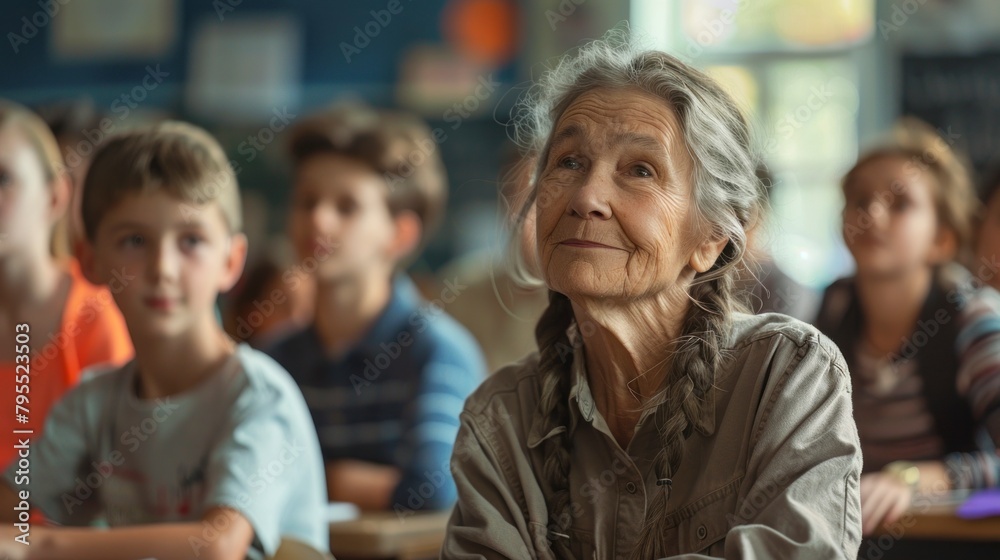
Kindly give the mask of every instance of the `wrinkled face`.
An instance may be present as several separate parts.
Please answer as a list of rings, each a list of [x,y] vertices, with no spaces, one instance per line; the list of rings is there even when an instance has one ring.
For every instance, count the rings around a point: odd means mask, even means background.
[[[843,233],[846,244],[855,259],[859,274],[888,275],[903,273],[940,262],[950,257],[941,235],[933,193],[932,177],[903,156],[889,155],[875,158],[854,170],[850,179],[844,186],[845,206],[843,217]]]
[[[46,180],[43,166],[38,154],[23,133],[12,126],[0,127],[0,257],[24,251],[29,247],[44,248],[48,246],[51,227],[57,217],[53,215],[51,187]]]
[[[108,285],[133,335],[175,337],[215,323],[214,307],[217,295],[230,289],[242,271],[243,257],[233,257],[234,242],[237,237],[230,234],[218,205],[212,202],[199,205],[185,203],[162,191],[129,194],[104,215],[93,239],[93,256],[86,265],[97,280]]]
[[[305,270],[314,270],[319,280],[334,280],[363,275],[369,271],[391,268],[394,262],[391,250],[395,225],[387,203],[386,180],[361,161],[335,154],[316,154],[302,161],[296,172],[290,223],[290,236]]]
[[[636,89],[595,88],[579,96],[561,115],[554,128],[538,182],[537,211],[538,258],[542,276],[550,288],[572,298],[640,298],[656,295],[671,287],[684,286],[697,269],[706,268],[693,257],[706,236],[699,234],[692,199],[692,161],[676,114],[663,100]]]

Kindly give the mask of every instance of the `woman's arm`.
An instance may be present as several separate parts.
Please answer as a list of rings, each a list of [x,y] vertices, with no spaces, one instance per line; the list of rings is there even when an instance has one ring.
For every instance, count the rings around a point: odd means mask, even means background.
[[[463,415],[462,421],[451,462],[451,467],[458,493],[458,499],[451,516],[441,554],[441,559],[519,559],[540,557],[532,541],[533,532],[545,538],[544,527],[534,527],[525,519],[509,484],[503,476],[495,453],[487,443],[481,440],[472,422]]]
[[[39,527],[30,530],[26,545],[14,540],[20,532],[4,528],[0,534],[0,557],[12,560],[40,560],[73,558],[79,560],[134,560],[142,558],[155,558],[159,560],[188,560],[195,558],[210,560],[244,560],[254,534],[250,524],[240,513],[227,508],[213,508],[198,522],[136,526],[103,530],[98,529]]]
[[[808,341],[800,347],[790,345],[780,348],[771,365],[772,371],[754,422],[750,455],[738,505],[725,540],[724,558],[745,560],[779,558],[856,558],[861,540],[859,478],[862,464],[860,445],[852,414],[851,387],[845,363],[837,348],[825,336],[819,341]],[[696,553],[678,557],[687,560],[706,557]]]

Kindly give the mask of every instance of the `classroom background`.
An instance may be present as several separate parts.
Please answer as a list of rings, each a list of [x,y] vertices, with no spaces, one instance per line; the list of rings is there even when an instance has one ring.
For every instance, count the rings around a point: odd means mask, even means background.
[[[336,102],[352,99],[415,111],[430,123],[449,175],[450,197],[446,221],[410,272],[428,276],[455,259],[502,246],[497,188],[502,169],[518,155],[509,125],[513,104],[545,66],[570,48],[625,21],[650,42],[702,67],[732,88],[756,123],[759,146],[776,179],[768,244],[781,269],[802,284],[820,289],[852,267],[839,233],[840,193],[837,182],[859,153],[901,114],[916,114],[938,128],[983,171],[1000,148],[1000,5],[992,0],[377,0],[354,2],[250,0],[87,0],[16,0],[5,4],[2,29],[6,30],[0,96],[44,109],[71,103],[88,105],[108,130],[92,129],[76,149],[85,156],[102,135],[168,116],[195,122],[215,134],[226,147],[244,192],[252,261],[267,251],[280,253],[290,175],[282,134],[296,117]]]
[[[767,227],[757,240],[780,271],[817,294],[855,266],[842,238],[842,178],[868,146],[877,145],[898,117],[911,114],[934,126],[943,139],[972,163],[977,184],[1000,166],[1000,2],[993,0],[7,0],[1,14],[0,97],[25,104],[74,133],[65,161],[72,170],[109,135],[170,117],[206,127],[223,145],[242,189],[245,230],[251,243],[247,269],[232,301],[221,300],[218,311],[230,333],[243,338],[241,320],[260,315],[284,270],[298,265],[287,236],[292,170],[287,148],[288,130],[298,119],[338,103],[357,102],[416,113],[432,127],[432,136],[411,159],[439,152],[448,174],[448,207],[443,223],[408,271],[429,301],[437,305],[458,287],[471,295],[444,309],[465,324],[484,348],[490,371],[518,359],[535,346],[532,327],[545,303],[544,289],[508,301],[500,297],[509,206],[499,189],[520,155],[513,123],[519,98],[530,93],[530,84],[565,52],[625,24],[647,42],[705,70],[728,88],[753,123],[756,145],[773,179]],[[373,530],[379,538],[395,538],[405,528],[417,552],[402,557],[434,556],[446,518],[438,516],[427,521],[387,522]],[[246,334],[283,333],[279,319],[301,326],[309,321],[314,294],[285,286],[290,304],[267,325],[253,324]],[[967,539],[994,554],[995,525],[980,525],[979,533],[948,515],[930,513],[923,518],[948,539]],[[348,548],[358,527],[333,525],[331,540]]]

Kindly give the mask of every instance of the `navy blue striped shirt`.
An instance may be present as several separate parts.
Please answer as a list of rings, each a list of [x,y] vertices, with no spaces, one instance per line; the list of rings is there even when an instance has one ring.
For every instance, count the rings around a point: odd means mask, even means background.
[[[465,400],[486,376],[485,360],[473,336],[437,306],[423,301],[410,279],[402,275],[394,279],[390,302],[365,337],[340,359],[327,358],[314,325],[287,337],[266,351],[297,380],[315,423],[325,461],[352,459],[399,467],[403,476],[392,497],[392,508],[399,512],[449,508],[457,497],[448,464],[459,427],[459,416]]]

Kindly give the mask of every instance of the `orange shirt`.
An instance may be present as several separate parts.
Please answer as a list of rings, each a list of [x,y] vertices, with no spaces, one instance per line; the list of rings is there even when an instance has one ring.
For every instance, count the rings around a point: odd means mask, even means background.
[[[15,445],[22,434],[14,434],[13,430],[33,430],[32,439],[40,434],[49,410],[65,391],[77,383],[81,370],[89,366],[106,362],[122,364],[133,355],[133,347],[124,321],[107,288],[91,285],[83,277],[75,260],[70,264],[71,284],[57,334],[28,331],[33,344],[42,343],[41,349],[31,355],[29,365],[30,376],[27,409],[28,422],[24,423],[16,422],[16,376],[25,372],[16,370],[16,364],[9,362],[0,363],[0,466],[5,467],[16,455]],[[15,341],[2,341],[11,345]]]

